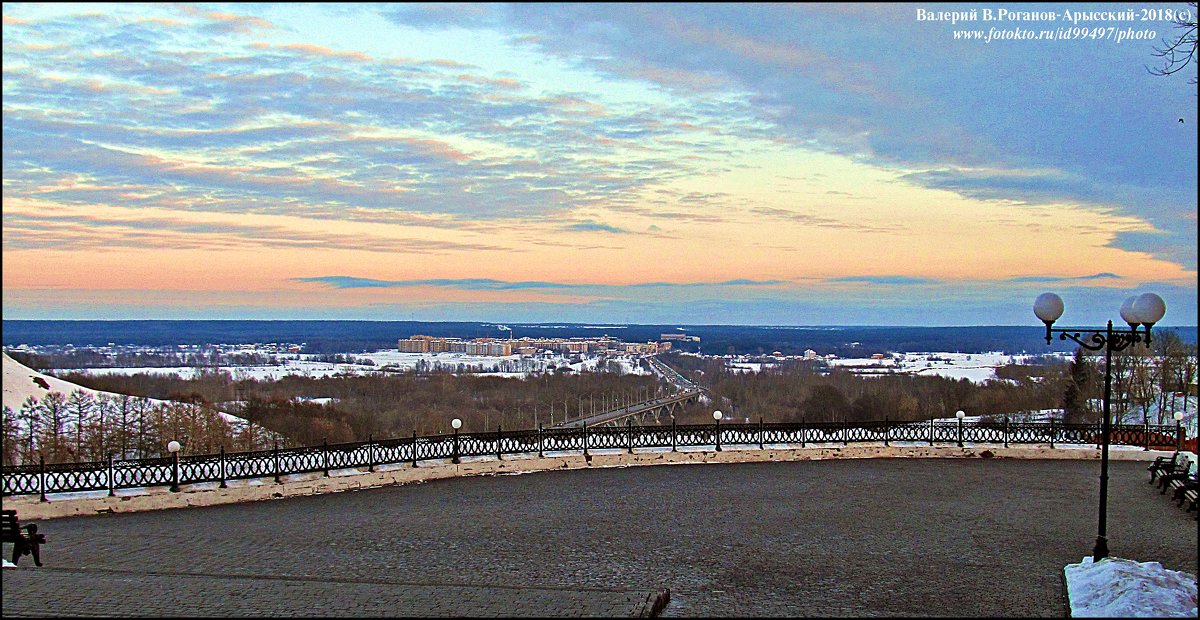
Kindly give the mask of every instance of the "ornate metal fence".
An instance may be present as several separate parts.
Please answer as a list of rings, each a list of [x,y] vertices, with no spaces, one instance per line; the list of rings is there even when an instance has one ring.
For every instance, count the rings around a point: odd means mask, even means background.
[[[825,422],[769,423],[676,425],[583,427],[445,434],[293,448],[161,458],[8,466],[2,467],[3,496],[30,495],[107,491],[111,496],[118,489],[217,482],[223,488],[229,480],[272,478],[278,483],[287,475],[340,470],[418,465],[421,461],[439,461],[521,454],[550,454],[613,450],[701,448],[796,447],[858,443],[989,444],[1101,445],[1101,425],[1071,425],[1054,422],[907,422],[879,421],[848,423]],[[1168,425],[1113,425],[1110,444],[1145,447],[1160,446],[1171,437],[1178,446],[1177,427]]]

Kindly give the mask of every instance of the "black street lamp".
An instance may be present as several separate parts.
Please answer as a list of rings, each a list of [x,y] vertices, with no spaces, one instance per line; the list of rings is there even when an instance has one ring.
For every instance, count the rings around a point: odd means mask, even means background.
[[[172,455],[173,460],[172,465],[172,482],[169,489],[172,492],[180,492],[179,481],[179,452],[182,445],[178,442],[173,440],[167,446],[168,450]]]
[[[715,423],[714,437],[715,445],[715,450],[721,452],[719,423],[723,416],[722,411],[717,410],[712,413]]]
[[[959,410],[956,412],[956,416],[958,425],[958,436],[957,447],[964,447],[963,440],[963,423],[965,415],[965,411]]]
[[[462,425],[462,420],[455,418],[451,420],[451,425],[454,431],[452,464],[460,464],[459,451],[459,430]]]
[[[1124,350],[1137,343],[1151,344],[1151,327],[1165,315],[1165,304],[1159,295],[1150,293],[1128,298],[1120,307],[1120,315],[1130,326],[1130,330],[1114,329],[1112,321],[1108,320],[1106,329],[1053,329],[1052,325],[1062,315],[1064,307],[1062,299],[1056,294],[1047,292],[1037,297],[1034,306],[1034,313],[1046,326],[1046,343],[1052,343],[1052,333],[1059,333],[1059,340],[1070,339],[1089,351],[1105,350],[1105,386],[1103,399],[1102,446],[1100,485],[1098,534],[1093,553],[1093,563],[1109,556],[1106,532],[1106,515],[1109,449],[1111,433],[1110,403],[1111,399],[1111,353]],[[1145,333],[1139,332],[1139,326],[1145,325]]]
[[[1173,416],[1176,423],[1177,452],[1182,450],[1182,444],[1184,438],[1182,428],[1182,420],[1184,416],[1182,412],[1176,411]]]

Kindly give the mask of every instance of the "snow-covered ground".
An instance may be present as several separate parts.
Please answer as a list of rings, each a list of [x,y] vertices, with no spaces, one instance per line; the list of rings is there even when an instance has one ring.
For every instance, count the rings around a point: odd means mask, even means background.
[[[3,353],[3,406],[10,408],[14,411],[18,411],[22,403],[31,396],[40,401],[49,392],[59,392],[66,396],[77,389],[94,396],[102,394],[111,395],[84,387],[35,371],[12,359],[8,354]]]
[[[1110,557],[1094,563],[1091,557],[1085,557],[1081,563],[1068,565],[1064,568],[1072,617],[1197,617],[1197,576],[1188,573],[1166,569],[1157,562],[1139,562],[1127,559]]]
[[[93,396],[118,397],[122,395],[95,390],[42,373],[27,367],[13,359],[5,353],[3,357],[3,405],[15,412],[20,410],[21,406],[28,398],[32,397],[40,401],[50,392],[57,392],[68,397],[72,392],[79,391]],[[234,424],[245,422],[243,419],[223,412],[219,412],[223,419]],[[146,399],[155,405],[162,404],[169,401]]]
[[[879,359],[867,358],[840,358],[827,360],[828,365],[847,368],[858,374],[866,376],[885,374],[933,375],[956,379],[965,378],[975,383],[983,383],[997,378],[996,368],[1012,364],[1027,364],[1032,359],[1039,356],[1004,354],[999,352],[982,353],[919,352],[895,354],[892,358]]]
[[[394,348],[367,353],[349,355],[356,360],[370,360],[373,364],[332,363],[315,360],[318,356],[306,354],[284,354],[275,356],[281,365],[243,366],[221,367],[238,379],[274,380],[290,375],[313,377],[325,377],[343,374],[366,374],[412,370],[422,364],[430,368],[438,368],[457,373],[517,378],[548,371],[552,368],[568,366],[575,372],[595,371],[601,360],[601,356],[588,356],[576,361],[561,355],[526,357],[516,355],[504,356],[485,356],[460,353],[402,353]],[[65,369],[61,372],[75,372],[91,375],[116,374],[124,375],[143,374],[175,374],[185,379],[193,378],[199,373],[213,370],[191,367],[131,367],[117,368]],[[649,374],[648,370],[641,368],[635,356],[605,356],[606,361],[619,363],[622,374]]]
[[[875,376],[895,374],[940,376],[955,379],[965,378],[978,384],[997,379],[996,369],[1009,364],[1028,364],[1033,359],[1045,356],[1020,355],[1000,353],[917,352],[913,353],[897,353],[890,357],[878,358],[819,358],[830,366],[843,368],[862,376]],[[754,373],[777,366],[778,362],[750,361],[763,360],[762,356],[726,356],[727,368],[734,373]],[[775,359],[802,359],[793,357]]]

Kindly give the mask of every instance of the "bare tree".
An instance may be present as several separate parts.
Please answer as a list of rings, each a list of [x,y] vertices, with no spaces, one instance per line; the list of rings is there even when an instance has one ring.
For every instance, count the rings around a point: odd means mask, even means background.
[[[1154,55],[1160,58],[1162,64],[1161,68],[1148,68],[1149,72],[1154,75],[1167,76],[1181,71],[1195,60],[1197,41],[1197,2],[1188,3],[1190,8],[1176,12],[1176,17],[1172,22],[1176,28],[1177,36],[1171,40],[1163,39],[1163,47],[1155,47]],[[1189,81],[1192,85],[1197,83],[1197,76],[1193,76]]]

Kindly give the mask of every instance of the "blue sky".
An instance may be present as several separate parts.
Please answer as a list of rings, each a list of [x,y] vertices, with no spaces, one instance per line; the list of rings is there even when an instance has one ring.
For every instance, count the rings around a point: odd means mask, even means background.
[[[3,6],[3,301],[5,318],[309,318],[528,321],[930,325],[1035,324],[1030,308],[1037,293],[1056,290],[1068,304],[1064,322],[1101,323],[1129,296],[1152,290],[1168,300],[1167,324],[1196,324],[1196,65],[1174,76],[1153,76],[1154,47],[1176,30],[1169,21],[1140,20],[1142,5],[1020,5],[1041,19],[935,21],[919,19],[919,11],[1015,8],[1006,5],[640,4],[378,4],[84,5],[8,3]],[[1074,40],[962,40],[963,32],[1015,29],[1098,33]],[[1091,19],[1132,10],[1135,21]]]

